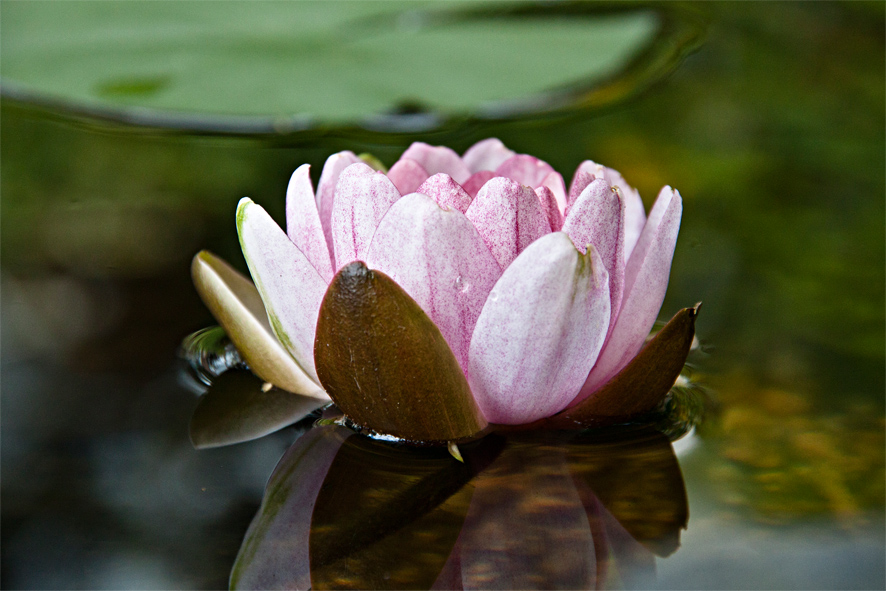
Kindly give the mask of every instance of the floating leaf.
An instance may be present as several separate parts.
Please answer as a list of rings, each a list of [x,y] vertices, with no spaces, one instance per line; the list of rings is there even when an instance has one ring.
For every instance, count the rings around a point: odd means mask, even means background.
[[[203,301],[226,332],[252,370],[265,380],[284,390],[322,400],[329,401],[328,395],[298,365],[278,340],[271,329],[262,299],[252,282],[220,258],[205,250],[194,256],[191,269],[193,281]]]
[[[328,402],[319,399],[300,395],[274,388],[266,389],[265,382],[249,372],[232,370],[217,377],[197,405],[190,423],[190,439],[196,448],[209,448],[243,442],[264,436],[296,422]]]
[[[381,272],[370,270],[360,261],[345,266],[333,279],[321,306],[315,341],[315,364],[320,381],[341,410],[355,423],[381,433],[413,441],[445,444],[450,441],[473,437],[487,426],[473,398],[461,368],[439,330],[411,297],[392,280]]]
[[[578,426],[599,426],[625,421],[636,415],[649,411],[662,401],[674,384],[684,365],[694,337],[696,319],[700,304],[690,308],[686,308],[677,313],[628,365],[596,392],[574,407],[567,409],[543,422],[546,427],[572,429]]]

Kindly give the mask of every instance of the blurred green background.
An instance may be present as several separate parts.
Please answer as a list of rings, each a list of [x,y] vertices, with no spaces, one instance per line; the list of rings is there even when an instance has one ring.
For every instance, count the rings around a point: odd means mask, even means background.
[[[467,5],[383,4],[370,6],[261,3],[256,11],[234,2],[148,5],[69,3],[4,2],[0,8],[3,99],[0,115],[0,261],[2,265],[2,587],[212,587],[222,585],[267,476],[292,434],[224,450],[192,452],[185,432],[194,401],[178,382],[177,345],[185,334],[213,322],[189,284],[188,264],[195,251],[208,247],[244,270],[234,226],[235,203],[247,194],[281,219],[287,178],[300,163],[311,162],[315,183],[325,157],[338,150],[371,151],[389,166],[413,139],[463,150],[482,137],[497,136],[512,149],[542,157],[568,178],[586,157],[614,167],[638,188],[648,207],[664,183],[679,189],[685,200],[683,224],[662,316],[703,300],[698,329],[705,355],[693,371],[712,392],[709,413],[693,449],[682,458],[692,512],[682,551],[658,565],[662,588],[883,588],[886,224],[886,90],[883,3],[776,3]],[[340,36],[357,22],[365,37]]]

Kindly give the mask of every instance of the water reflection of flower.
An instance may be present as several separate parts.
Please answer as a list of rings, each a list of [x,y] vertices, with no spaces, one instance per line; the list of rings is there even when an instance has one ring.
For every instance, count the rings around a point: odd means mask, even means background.
[[[326,426],[311,430],[290,448],[271,477],[262,506],[249,529],[232,572],[231,587],[271,589],[382,588],[607,588],[650,584],[655,576],[654,555],[667,556],[678,548],[680,530],[686,527],[688,512],[683,478],[668,439],[647,428],[616,436],[547,434],[492,436],[464,447],[465,464],[454,462],[443,452],[398,447],[357,436],[342,427]]]

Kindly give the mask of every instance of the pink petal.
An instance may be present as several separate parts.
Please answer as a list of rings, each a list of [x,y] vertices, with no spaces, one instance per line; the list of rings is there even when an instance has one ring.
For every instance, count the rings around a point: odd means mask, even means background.
[[[569,194],[569,205],[576,199],[588,184],[595,178],[605,179],[611,186],[620,188],[625,205],[625,260],[629,257],[646,222],[645,209],[639,193],[625,181],[623,177],[618,171],[587,160],[578,167]]]
[[[317,207],[327,246],[328,251],[333,257],[332,222],[332,214],[334,206],[334,195],[340,173],[348,166],[361,161],[352,151],[342,151],[329,157],[325,163],[318,184],[316,195]]]
[[[563,408],[575,397],[602,347],[610,316],[608,277],[599,256],[592,247],[586,256],[577,251],[566,234],[558,232],[544,236],[528,247],[505,271],[491,292],[476,324],[469,351],[469,382],[478,404],[489,422],[508,424],[526,423],[554,414]]]
[[[422,142],[414,142],[403,154],[400,159],[411,158],[419,164],[431,175],[441,172],[447,173],[457,182],[462,183],[470,177],[471,172],[456,152],[447,147],[439,146],[431,146]]]
[[[503,177],[496,177],[487,182],[479,192],[466,212],[467,217],[472,221],[503,270],[529,245],[542,236],[550,232],[550,226],[536,193],[530,188],[519,183]]]
[[[615,325],[595,366],[589,375],[575,403],[587,397],[604,384],[633,358],[641,348],[657,316],[665,295],[682,213],[682,202],[679,193],[666,186],[660,193],[642,233],[625,269],[625,282],[623,302]]]
[[[535,157],[523,154],[518,154],[513,156],[501,164],[495,171],[496,175],[503,176],[534,188],[540,186],[549,174],[555,172],[553,168],[545,162]]]
[[[304,164],[293,173],[287,189],[286,204],[287,233],[290,239],[305,255],[312,265],[328,284],[333,276],[332,264],[329,251],[321,223],[310,178],[310,168],[309,164]]]
[[[486,170],[479,171],[471,175],[462,185],[463,189],[474,199],[479,191],[487,181],[496,176],[494,172]]]
[[[247,198],[240,200],[237,211],[237,224],[242,250],[254,281],[264,303],[271,326],[278,339],[307,374],[317,381],[313,357],[315,328],[321,302],[328,285],[317,272],[306,257],[288,238],[262,207]]]
[[[535,190],[546,216],[552,232],[560,231],[564,220],[555,196],[549,187],[542,185]]]
[[[468,350],[474,326],[490,291],[501,274],[501,269],[472,224],[460,211],[443,209],[426,195],[415,193],[404,197],[391,207],[378,226],[366,259],[367,265],[388,275],[414,299],[438,327],[463,370],[467,369]]]
[[[603,179],[597,179],[588,185],[573,205],[563,225],[563,232],[569,235],[578,250],[584,251],[587,245],[593,244],[598,251],[609,275],[610,299],[611,303],[610,332],[618,317],[624,286],[625,267],[624,246],[624,225],[625,209],[620,194]]]
[[[332,220],[334,255],[336,271],[353,261],[363,259],[369,247],[373,235],[378,224],[391,205],[399,199],[400,195],[393,183],[383,174],[362,163],[351,164],[341,173],[336,190]]]
[[[467,210],[472,201],[471,196],[457,183],[448,175],[444,173],[438,173],[424,181],[416,192],[429,196],[442,207],[455,209],[463,213]]]
[[[505,161],[516,154],[496,138],[489,138],[475,144],[464,153],[462,159],[465,164],[472,173],[476,173],[480,171],[493,171]]]
[[[564,212],[567,204],[567,196],[563,177],[557,172],[550,172],[542,181],[541,186],[546,186],[553,192],[561,214]]]
[[[402,196],[416,191],[419,186],[430,176],[426,170],[417,162],[409,158],[400,158],[391,168],[386,175],[394,184]]]

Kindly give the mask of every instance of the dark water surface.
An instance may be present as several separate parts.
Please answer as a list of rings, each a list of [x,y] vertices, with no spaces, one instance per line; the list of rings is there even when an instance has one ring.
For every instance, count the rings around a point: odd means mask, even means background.
[[[668,588],[884,588],[884,402],[886,363],[884,345],[886,94],[883,3],[706,3],[692,10],[709,25],[703,45],[666,78],[648,86],[628,76],[633,91],[606,86],[617,100],[595,95],[594,108],[563,116],[508,121],[478,120],[447,124],[430,134],[322,130],[303,135],[172,134],[39,109],[6,95],[0,114],[0,211],[2,226],[2,524],[0,584],[5,588],[218,588],[226,586],[235,557],[276,463],[299,434],[292,428],[251,443],[197,452],[188,441],[188,423],[197,399],[183,383],[176,351],[184,335],[213,323],[189,282],[189,261],[198,250],[207,247],[244,270],[232,215],[239,199],[248,195],[280,219],[288,175],[305,161],[318,173],[326,155],[342,149],[372,152],[389,165],[413,138],[462,150],[482,137],[497,136],[513,149],[543,157],[567,177],[585,157],[615,167],[638,188],[648,207],[661,185],[672,184],[684,197],[684,218],[662,319],[702,299],[698,328],[704,356],[692,371],[713,394],[706,419],[695,434],[675,444],[689,505],[689,520],[680,549],[667,558],[655,557],[656,579],[630,576],[632,565],[647,574],[651,558],[621,564],[620,584]],[[598,491],[600,507],[581,497],[586,515],[618,515]],[[650,484],[638,476],[626,490],[647,491]],[[636,537],[641,524],[621,525]]]

